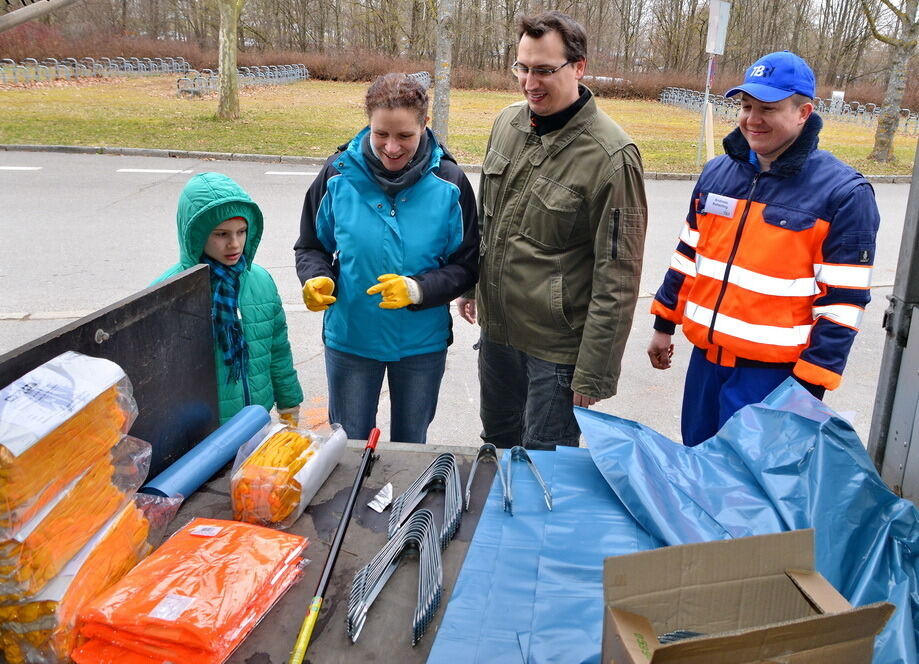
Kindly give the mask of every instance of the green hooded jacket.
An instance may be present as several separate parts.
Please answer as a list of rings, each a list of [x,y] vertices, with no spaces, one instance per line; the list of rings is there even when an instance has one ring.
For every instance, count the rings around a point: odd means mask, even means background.
[[[178,201],[177,225],[180,260],[153,282],[160,282],[200,263],[208,236],[215,227],[229,218],[241,217],[247,220],[248,230],[244,252],[248,265],[240,279],[239,310],[243,331],[249,350],[247,378],[251,404],[259,404],[270,410],[275,404],[282,410],[302,403],[303,395],[293,363],[288,336],[286,319],[276,285],[268,272],[253,262],[263,231],[263,217],[259,208],[236,182],[224,175],[210,172],[196,175],[189,180]],[[224,423],[246,405],[243,380],[227,384],[228,369],[215,342],[215,355],[220,423]]]

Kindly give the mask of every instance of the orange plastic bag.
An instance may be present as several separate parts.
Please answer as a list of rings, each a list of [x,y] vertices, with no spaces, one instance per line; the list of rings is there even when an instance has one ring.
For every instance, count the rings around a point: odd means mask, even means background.
[[[306,538],[253,525],[230,521],[198,518],[176,533],[149,557],[80,613],[80,634],[88,640],[70,655],[77,664],[135,664],[170,661],[186,664],[218,664],[224,661],[290,586],[300,578]]]

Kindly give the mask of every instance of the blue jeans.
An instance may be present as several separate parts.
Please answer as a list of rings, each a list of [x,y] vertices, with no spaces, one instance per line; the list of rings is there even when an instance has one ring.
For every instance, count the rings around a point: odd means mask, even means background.
[[[492,342],[482,336],[480,340],[478,361],[481,399],[480,413],[483,427],[481,438],[485,441],[504,448],[522,444],[529,449],[554,450],[556,445],[579,446],[580,430],[573,414],[573,393],[570,387],[575,365],[559,364],[543,360],[508,346]]]
[[[708,360],[704,350],[694,346],[687,372],[684,389],[681,423],[683,442],[685,446],[695,446],[714,436],[733,414],[746,405],[760,402],[792,374],[793,363],[787,367],[721,366]]]
[[[383,362],[325,347],[325,361],[329,393],[329,421],[341,424],[350,439],[366,440],[375,423],[384,372],[388,378],[391,408],[390,441],[425,443],[427,430],[435,414],[440,386],[445,367],[446,350],[407,357],[395,362]]]

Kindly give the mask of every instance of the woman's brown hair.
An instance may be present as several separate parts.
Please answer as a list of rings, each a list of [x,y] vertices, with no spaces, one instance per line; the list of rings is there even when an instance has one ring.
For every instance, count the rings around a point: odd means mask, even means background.
[[[366,94],[365,101],[365,109],[369,120],[374,110],[381,108],[390,109],[405,108],[416,113],[420,124],[424,124],[428,113],[429,100],[425,87],[415,78],[402,73],[390,73],[377,77],[371,84]]]

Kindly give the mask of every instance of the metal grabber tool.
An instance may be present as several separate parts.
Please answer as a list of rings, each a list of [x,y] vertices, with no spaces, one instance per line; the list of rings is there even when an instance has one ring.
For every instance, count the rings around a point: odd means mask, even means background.
[[[289,664],[302,664],[320,611],[329,582],[347,530],[356,501],[364,480],[370,474],[373,464],[376,459],[375,449],[380,436],[380,429],[374,428],[370,432],[351,491],[331,545],[316,591],[302,625],[289,660]]]
[[[525,447],[517,445],[511,448],[509,456],[507,474],[507,483],[505,487],[505,509],[512,515],[512,484],[514,461],[525,461],[535,477],[543,492],[545,502],[549,511],[552,511],[552,497],[551,492],[529,455]]]
[[[480,462],[493,462],[496,466],[496,472],[501,482],[504,501],[504,510],[509,512],[510,506],[508,488],[503,474],[502,467],[497,455],[497,450],[495,445],[490,443],[484,443],[480,447],[476,457],[472,464],[466,485],[465,494],[465,509],[468,511],[470,507],[472,486],[477,467]]]

